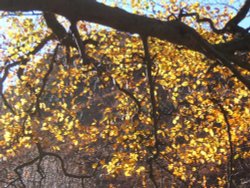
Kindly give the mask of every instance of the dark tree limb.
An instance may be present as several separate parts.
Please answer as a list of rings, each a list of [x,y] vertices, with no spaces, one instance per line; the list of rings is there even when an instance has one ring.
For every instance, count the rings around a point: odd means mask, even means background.
[[[229,20],[225,26],[225,27],[227,30],[232,32],[233,33],[241,32],[245,33],[245,30],[239,26],[238,25],[247,15],[248,11],[249,13],[250,4],[250,0],[246,0],[244,4],[240,9],[236,15],[230,20]]]
[[[157,117],[157,109],[155,93],[155,82],[152,74],[152,70],[153,62],[150,56],[148,42],[148,37],[144,36],[141,36],[143,43],[145,58],[145,63],[147,67],[146,73],[147,71],[147,77],[149,88],[150,95],[151,107],[152,113],[151,111],[151,116],[153,123],[153,128],[154,126],[153,133],[155,141],[156,153],[155,155],[154,153],[154,158],[157,158],[159,154],[159,148],[158,144],[159,144],[157,133],[158,129],[157,123],[158,118]]]
[[[53,33],[61,43],[67,47],[77,47],[76,43],[75,43],[74,39],[71,35],[71,34],[67,32],[65,28],[60,24],[55,15],[56,14],[46,12],[43,14],[47,25],[52,31]],[[81,42],[83,45],[90,44],[97,45],[97,42],[93,40],[89,39],[88,39]],[[73,26],[71,26],[71,30],[74,30],[74,33],[76,33],[76,23],[75,21],[71,21],[71,25],[75,25]]]
[[[61,42],[69,45],[67,46],[71,46],[75,44],[74,43],[72,40],[66,40],[71,38],[67,38],[67,32],[63,26],[59,23],[56,17],[53,13],[44,12],[43,15],[47,25],[53,32],[53,34],[57,37],[59,41],[63,41]]]
[[[8,187],[14,184],[15,182],[20,181],[20,182],[22,185],[22,187],[26,187],[22,179],[22,176],[20,172],[19,171],[23,169],[23,168],[31,165],[38,161],[40,158],[40,156],[39,156],[37,157],[36,157],[30,161],[29,161],[18,166],[14,169],[15,173],[17,174],[18,178],[9,183],[7,186]]]
[[[198,23],[199,22],[205,22],[209,23],[210,27],[213,31],[214,32],[218,34],[222,34],[226,32],[234,34],[239,33],[244,36],[245,35],[248,33],[247,29],[245,29],[239,26],[238,24],[246,17],[250,7],[250,0],[246,0],[244,4],[240,9],[236,15],[230,20],[228,21],[222,29],[217,29],[211,19],[207,18],[201,18],[198,13],[187,13],[183,14],[182,11],[179,16],[180,18],[182,17],[195,16]]]
[[[250,34],[247,35],[243,37],[244,38],[236,39],[232,40],[228,42],[216,44],[214,45],[213,46],[223,52],[226,53],[232,54],[237,51],[243,52],[247,52],[250,51]]]
[[[40,0],[0,0],[0,10],[9,11],[24,11],[39,10],[41,11],[59,14],[64,16],[70,20],[78,21],[83,20],[101,24],[123,31],[133,33],[137,33],[146,36],[151,36],[159,38],[159,39],[166,40],[172,43],[185,46],[193,50],[201,52],[202,51],[200,47],[201,43],[203,40],[201,36],[192,28],[179,21],[169,21],[165,22],[155,19],[129,13],[121,9],[117,8],[113,8],[100,3],[94,1],[82,0],[75,0],[71,1],[65,0],[55,0],[51,1],[47,0],[42,1]]]
[[[13,67],[17,66],[19,63],[20,62],[15,62],[11,64],[9,64],[5,67],[4,72],[2,78],[0,78],[0,94],[3,100],[4,105],[14,114],[16,113],[15,111],[9,103],[6,98],[3,91],[3,86],[5,81],[9,74],[10,69]]]
[[[123,31],[133,33],[137,33],[143,36],[149,36],[156,37],[162,40],[165,40],[174,44],[185,46],[189,49],[202,53],[210,59],[221,59],[221,55],[219,58],[217,53],[222,53],[222,50],[216,49],[209,43],[201,37],[201,35],[192,28],[177,20],[163,22],[159,20],[129,13],[121,9],[110,7],[95,1],[87,0],[74,0],[70,1],[66,0],[55,0],[51,1],[47,0],[0,0],[0,10],[9,11],[27,11],[38,10],[62,15],[71,20],[77,21],[82,20],[88,21],[104,25]],[[249,80],[245,79],[231,63],[234,61],[230,59],[226,61],[220,60],[223,64],[229,68],[237,77],[241,81],[249,88],[250,88]],[[247,0],[245,4],[234,19],[227,25],[232,26],[232,23],[238,23],[241,18],[244,17],[245,13],[249,8],[248,4],[250,0]]]
[[[80,179],[85,178],[90,178],[94,176],[92,175],[78,175],[69,173],[66,168],[65,165],[63,158],[58,154],[50,152],[47,152],[43,150],[41,144],[38,143],[37,146],[39,154],[39,158],[43,158],[47,156],[51,156],[56,158],[60,160],[62,170],[65,176],[72,178]]]
[[[146,71],[149,88],[150,99],[151,103],[151,114],[153,130],[154,144],[154,148],[157,150],[151,154],[153,155],[149,157],[147,161],[148,161],[149,169],[149,177],[153,183],[155,188],[159,187],[158,186],[154,176],[154,172],[153,165],[154,161],[159,155],[159,141],[157,133],[158,129],[158,123],[157,110],[155,92],[155,81],[152,74],[152,70],[153,62],[149,52],[148,40],[148,36],[141,36],[142,42],[143,42],[144,54],[145,58],[144,59],[147,69]]]
[[[154,162],[153,158],[151,158],[148,160],[149,166],[149,177],[153,184],[155,188],[158,188],[158,184],[157,183],[154,175],[153,162]]]
[[[213,32],[218,33],[216,34],[221,34],[225,33],[224,29],[217,29],[214,24],[212,20],[209,18],[201,18],[199,14],[195,12],[189,13],[185,13],[181,12],[178,19],[181,19],[183,17],[195,17],[197,22],[200,23],[208,23]]]

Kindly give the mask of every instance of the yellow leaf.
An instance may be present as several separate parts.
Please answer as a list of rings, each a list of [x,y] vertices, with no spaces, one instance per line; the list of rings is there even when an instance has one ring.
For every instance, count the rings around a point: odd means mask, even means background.
[[[124,175],[127,177],[131,176],[131,174],[132,176],[131,171],[125,171]]]
[[[215,117],[211,115],[208,115],[207,118],[208,123],[209,122],[213,122],[215,119]]]
[[[209,132],[212,137],[214,137],[214,132],[211,128],[209,131]]]
[[[76,146],[77,146],[79,142],[77,141],[79,140],[73,140],[73,144]]]
[[[145,171],[145,167],[144,166],[140,166],[136,171],[137,174],[139,174],[144,171]]]
[[[170,3],[176,3],[178,1],[176,0],[170,0]]]
[[[55,151],[59,151],[60,150],[59,146],[52,146],[52,149]]]
[[[202,154],[200,155],[206,156],[208,154],[206,152],[202,150],[200,153]]]
[[[10,132],[9,131],[5,131],[4,138],[6,142],[9,142],[11,140],[11,136],[12,137]]]
[[[182,83],[182,86],[185,86],[183,87],[188,86],[188,82],[186,81]]]
[[[93,163],[92,165],[92,169],[93,167],[95,169],[98,165],[98,163]]]
[[[241,155],[237,154],[234,156],[234,160],[238,159],[240,156]]]

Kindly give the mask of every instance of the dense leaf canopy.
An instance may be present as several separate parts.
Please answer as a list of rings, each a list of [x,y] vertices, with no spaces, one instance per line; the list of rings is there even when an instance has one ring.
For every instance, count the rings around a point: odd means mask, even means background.
[[[218,3],[192,1],[188,2],[175,0],[165,1],[141,0],[97,2],[94,0],[0,0],[1,19],[0,78],[1,109],[0,116],[0,186],[39,187],[81,187],[198,187],[249,186],[250,156],[249,148],[250,130],[250,65],[249,58],[250,42],[249,25],[243,27],[240,23],[249,16],[250,1]]]

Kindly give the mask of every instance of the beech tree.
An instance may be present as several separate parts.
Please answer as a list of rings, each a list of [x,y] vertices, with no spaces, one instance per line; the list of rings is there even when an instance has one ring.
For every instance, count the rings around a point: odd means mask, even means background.
[[[250,95],[250,68],[249,57],[250,43],[249,26],[243,28],[239,23],[248,17],[250,4],[250,0],[242,1],[241,6],[230,10],[232,0],[223,6],[173,0],[167,1],[140,0],[98,2],[94,0],[0,0],[1,19],[3,23],[1,37],[0,91],[1,99],[0,128],[0,185],[7,187],[169,187],[226,187],[249,186],[250,156],[249,147]]]

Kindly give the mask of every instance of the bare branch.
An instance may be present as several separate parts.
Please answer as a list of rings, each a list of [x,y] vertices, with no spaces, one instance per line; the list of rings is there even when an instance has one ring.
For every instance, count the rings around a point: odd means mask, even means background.
[[[200,23],[202,23],[207,22],[212,30],[214,32],[218,34],[221,34],[225,32],[222,28],[222,31],[221,29],[217,29],[214,25],[213,21],[209,18],[201,18],[199,14],[195,12],[191,13],[185,13],[181,12],[179,16],[179,20],[180,19],[183,17],[195,17],[197,22]]]

